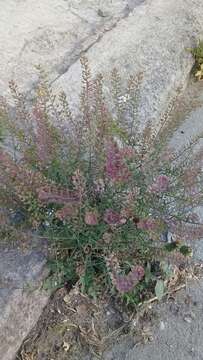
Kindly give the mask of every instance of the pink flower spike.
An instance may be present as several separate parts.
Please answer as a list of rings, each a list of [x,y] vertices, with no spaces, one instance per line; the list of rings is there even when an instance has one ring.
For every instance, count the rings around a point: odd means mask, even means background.
[[[104,216],[104,220],[107,224],[112,225],[122,225],[126,223],[126,219],[123,217],[118,213],[111,209],[107,209],[105,212]]]
[[[130,274],[131,278],[134,280],[136,280],[141,281],[143,278],[145,274],[144,268],[142,266],[138,265],[136,266],[134,266],[131,271]]]
[[[134,284],[131,279],[128,278],[128,276],[121,276],[117,275],[116,277],[115,275],[115,281],[114,279],[115,286],[120,293],[126,293],[132,290],[134,286]]]
[[[113,282],[115,286],[120,293],[126,293],[133,290],[133,289],[138,283],[138,282],[142,280],[145,274],[144,268],[141,266],[134,266],[128,275],[119,275],[115,274],[114,277]]]
[[[124,156],[118,146],[115,142],[109,142],[107,145],[106,166],[106,173],[109,179],[113,182],[124,182],[128,180],[130,176],[131,175],[127,165],[126,164],[124,158]]]

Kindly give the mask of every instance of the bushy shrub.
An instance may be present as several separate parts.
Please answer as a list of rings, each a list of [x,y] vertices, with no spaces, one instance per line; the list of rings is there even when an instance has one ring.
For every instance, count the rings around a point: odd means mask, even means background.
[[[93,296],[97,294],[113,293],[139,300],[149,283],[154,287],[156,280],[154,267],[159,264],[159,279],[165,279],[167,258],[180,263],[189,250],[182,242],[189,239],[203,236],[203,227],[193,209],[202,202],[201,174],[202,148],[198,151],[192,165],[188,154],[192,143],[178,153],[169,149],[161,151],[162,143],[161,133],[167,121],[172,105],[160,120],[160,128],[157,132],[150,123],[140,125],[137,113],[141,75],[129,78],[127,88],[122,89],[120,76],[116,70],[111,73],[113,111],[109,113],[104,94],[102,74],[92,78],[87,59],[81,58],[82,73],[82,86],[79,116],[73,117],[66,96],[63,92],[57,96],[53,94],[43,71],[39,68],[40,80],[33,103],[28,105],[24,96],[12,81],[9,85],[15,104],[15,109],[10,109],[5,99],[1,98],[0,117],[1,138],[4,138],[0,151],[0,208],[9,213],[6,226],[16,226],[21,232],[31,228],[35,234],[48,238],[51,249],[50,253],[51,281],[53,286],[60,286],[66,282],[73,283],[79,279],[82,290]]]

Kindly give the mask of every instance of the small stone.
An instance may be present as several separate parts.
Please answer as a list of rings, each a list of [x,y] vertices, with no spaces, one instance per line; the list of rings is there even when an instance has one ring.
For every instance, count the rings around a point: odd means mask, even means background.
[[[162,320],[160,323],[160,330],[162,330],[162,332],[165,328],[165,324]]]
[[[64,341],[63,346],[64,351],[67,352],[68,352],[71,346],[70,344]]]
[[[189,317],[184,317],[184,321],[190,324],[192,321],[193,320]]]
[[[108,16],[107,12],[102,11],[104,10],[98,9],[97,14],[99,15],[97,16],[103,17],[103,18]]]
[[[195,319],[195,315],[194,312],[192,312],[191,311],[190,316],[193,320]]]
[[[70,301],[70,296],[69,295],[65,295],[65,297],[63,299],[66,304],[68,304]]]

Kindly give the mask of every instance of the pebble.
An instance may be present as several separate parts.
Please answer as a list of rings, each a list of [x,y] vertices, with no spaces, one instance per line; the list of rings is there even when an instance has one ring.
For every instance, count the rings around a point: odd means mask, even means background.
[[[162,320],[160,323],[160,330],[164,330],[165,328],[165,324]]]
[[[184,321],[190,324],[192,321],[193,320],[189,317],[184,317]]]

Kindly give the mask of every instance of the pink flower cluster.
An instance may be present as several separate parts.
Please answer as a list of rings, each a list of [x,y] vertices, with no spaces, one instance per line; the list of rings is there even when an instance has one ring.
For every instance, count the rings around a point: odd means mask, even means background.
[[[126,222],[126,218],[117,212],[112,209],[107,209],[104,214],[103,219],[107,224],[116,226],[125,224]],[[85,223],[88,225],[97,225],[99,220],[99,215],[96,209],[91,211],[86,211],[85,216]]]
[[[113,283],[118,291],[121,293],[126,293],[133,290],[133,289],[137,284],[137,283],[143,279],[145,272],[143,267],[141,266],[134,266],[128,275],[122,275],[114,274],[112,279]]]
[[[75,203],[79,203],[80,199],[78,195],[78,193],[72,191],[72,192],[67,189],[60,189],[55,186],[43,186],[38,189],[38,200],[44,203],[48,204],[53,203],[58,204]]]
[[[68,206],[69,205],[65,206],[61,209],[56,212],[55,214],[56,218],[57,218],[62,221],[68,220],[73,217],[77,215],[78,211],[77,207],[71,206],[72,205]]]
[[[124,148],[120,150],[120,152],[124,158],[131,159],[133,159],[134,158],[136,154],[135,150],[131,147],[129,146],[125,146]]]
[[[153,184],[150,186],[149,186],[148,190],[152,193],[159,193],[166,192],[168,190],[169,186],[170,178],[168,176],[164,175],[159,175],[155,180]]]
[[[112,142],[109,142],[107,146],[106,167],[106,173],[109,179],[110,179],[114,182],[121,182],[126,181],[129,179],[130,175],[129,169],[125,163],[123,154],[122,153],[118,146],[115,142],[111,141]]]
[[[126,223],[126,219],[118,213],[111,209],[107,209],[104,214],[104,220],[107,224],[112,225],[122,225]]]
[[[98,213],[95,209],[95,211],[86,211],[85,216],[85,223],[88,225],[97,225],[98,223]]]

